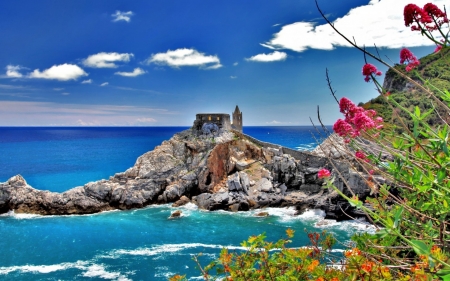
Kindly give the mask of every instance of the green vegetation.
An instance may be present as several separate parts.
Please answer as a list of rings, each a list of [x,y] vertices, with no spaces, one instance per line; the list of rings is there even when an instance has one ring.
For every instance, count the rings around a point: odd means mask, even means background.
[[[441,117],[446,116],[445,109],[433,102],[427,94],[410,83],[403,77],[390,68],[386,73],[383,85],[384,90],[390,93],[390,97],[395,100],[398,104],[407,109],[411,112],[417,105],[422,112],[426,112],[436,107],[439,114],[432,112],[424,121],[428,124],[433,127],[442,123]],[[443,48],[440,52],[431,54],[420,59],[420,64],[416,70],[411,72],[405,72],[405,65],[397,65],[393,67],[426,87],[430,85],[435,86],[430,89],[435,95],[440,95],[437,89],[446,90],[450,90],[450,48]],[[402,117],[408,127],[411,128],[412,124],[408,114],[398,108],[394,108],[390,106],[384,97],[381,95],[362,105],[363,108],[375,110],[386,122],[393,124],[397,127],[397,132],[402,132],[404,131],[398,117]]]

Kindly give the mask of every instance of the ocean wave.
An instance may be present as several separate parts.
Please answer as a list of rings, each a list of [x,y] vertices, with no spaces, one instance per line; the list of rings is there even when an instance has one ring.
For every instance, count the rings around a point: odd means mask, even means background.
[[[316,141],[311,143],[301,144],[296,147],[295,148],[300,151],[311,151],[315,149],[317,145]]]
[[[88,261],[78,261],[71,263],[63,263],[51,265],[26,265],[20,266],[0,267],[0,275],[6,275],[13,272],[29,273],[40,274],[47,274],[52,273],[58,271],[62,271],[72,269],[77,269],[83,272],[80,274],[84,277],[96,277],[109,280],[124,281],[132,281],[127,276],[118,272],[111,272],[107,271],[104,265],[98,264]]]
[[[102,211],[97,213],[87,214],[81,214],[61,215],[41,215],[37,214],[21,213],[15,213],[15,210],[11,210],[6,213],[2,214],[0,214],[0,217],[7,217],[21,220],[22,219],[39,219],[50,218],[71,217],[92,216],[104,215],[105,214],[115,212],[119,212],[122,210],[112,210]]]
[[[199,248],[219,249],[226,248],[232,250],[247,250],[247,247],[228,245],[209,244],[197,243],[183,243],[179,244],[167,244],[159,245],[147,248],[140,248],[129,250],[123,249],[115,250],[105,255],[100,256],[103,258],[111,258],[115,259],[119,258],[124,255],[141,256],[157,256],[157,255],[174,253],[183,251],[188,249]]]

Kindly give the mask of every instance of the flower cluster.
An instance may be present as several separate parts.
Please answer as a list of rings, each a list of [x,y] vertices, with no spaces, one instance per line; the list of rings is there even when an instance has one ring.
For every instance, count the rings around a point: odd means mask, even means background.
[[[367,63],[363,66],[362,72],[366,77],[363,79],[367,82],[369,82],[371,77],[371,75],[375,75],[379,76],[382,75],[382,72],[377,70],[377,69],[374,65]]]
[[[331,174],[329,170],[325,169],[320,169],[322,170],[319,170],[318,174],[318,178],[320,179],[322,178],[326,178],[330,177]]]
[[[422,31],[421,23],[423,24],[423,28],[431,32],[438,29],[442,24],[449,22],[446,14],[435,5],[431,3],[427,3],[423,9],[418,6],[414,4],[409,4],[405,6],[404,11],[404,18],[405,26],[411,26],[411,31]],[[417,25],[413,24],[417,22]],[[432,23],[436,23],[433,25]]]
[[[413,55],[413,53],[409,50],[405,48],[403,48],[400,52],[400,63],[402,64],[406,62],[408,63],[405,70],[408,72],[415,68],[416,67],[420,64],[420,62],[417,58],[417,57]]]
[[[372,110],[366,110],[363,108],[357,106],[347,98],[343,97],[339,103],[340,108],[340,112],[344,114],[346,120],[338,119],[332,128],[338,135],[346,138],[345,142],[349,142],[349,139],[359,136],[361,131],[366,131],[370,129],[381,129],[383,120],[381,117],[376,117],[376,111]]]

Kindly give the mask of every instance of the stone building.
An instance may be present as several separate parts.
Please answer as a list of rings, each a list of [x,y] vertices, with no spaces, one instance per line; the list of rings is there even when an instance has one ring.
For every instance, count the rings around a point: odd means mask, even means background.
[[[204,124],[215,124],[220,129],[230,130],[233,129],[242,132],[242,114],[237,105],[233,114],[233,125],[230,120],[230,115],[225,113],[202,113],[196,114],[196,120],[194,121],[193,128],[196,132],[201,132]]]
[[[242,118],[242,112],[240,111],[238,106],[236,104],[236,107],[232,115],[233,117],[233,122],[231,125],[232,129],[236,130],[237,131],[242,132],[243,127]]]

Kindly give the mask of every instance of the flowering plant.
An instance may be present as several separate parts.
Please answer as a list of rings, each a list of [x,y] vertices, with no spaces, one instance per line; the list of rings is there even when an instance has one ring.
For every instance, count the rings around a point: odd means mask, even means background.
[[[317,5],[319,11],[332,28],[352,45],[377,62],[384,65],[417,88],[420,93],[427,96],[432,109],[423,113],[417,106],[412,110],[401,105],[376,79],[383,74],[372,64],[365,62],[362,71],[365,81],[374,83],[380,96],[390,108],[404,113],[413,123],[409,127],[406,119],[398,118],[403,130],[402,134],[386,129],[384,120],[373,110],[358,106],[344,96],[338,103],[344,118],[337,120],[333,127],[335,134],[329,137],[339,142],[338,136],[343,138],[347,145],[345,153],[351,152],[355,156],[348,164],[361,173],[373,197],[367,198],[350,197],[334,186],[334,176],[340,176],[338,169],[329,170],[321,169],[317,176],[324,180],[324,187],[336,191],[353,206],[365,212],[379,229],[375,234],[365,233],[353,236],[354,246],[345,251],[340,260],[329,251],[336,241],[333,237],[325,233],[309,233],[310,246],[298,249],[287,248],[288,244],[293,237],[293,230],[287,230],[287,239],[282,239],[275,243],[266,242],[264,235],[254,236],[242,244],[248,250],[242,253],[230,253],[227,249],[222,250],[220,257],[204,268],[195,258],[205,280],[215,280],[210,274],[214,268],[222,280],[309,280],[322,281],[355,280],[450,280],[450,151],[449,147],[450,125],[446,118],[441,118],[440,111],[450,116],[450,92],[434,85],[416,73],[417,80],[411,78],[408,73],[415,73],[420,66],[420,62],[409,49],[400,50],[400,64],[407,64],[405,68],[392,67],[378,56],[373,55],[340,33],[328,20]],[[437,56],[442,55],[449,45],[448,32],[444,32],[444,25],[449,23],[446,13],[433,4],[429,3],[422,8],[412,3],[404,7],[404,23],[414,31],[419,31],[437,45]],[[430,126],[424,119],[434,112],[441,120],[439,126]],[[349,191],[353,194],[351,183],[346,182],[344,177],[340,177]],[[170,280],[185,280],[185,277],[176,275]],[[374,146],[360,145],[367,140],[372,142]],[[388,154],[390,160],[383,159],[381,154]],[[332,168],[335,161],[329,161]],[[340,150],[340,145],[334,148]]]

